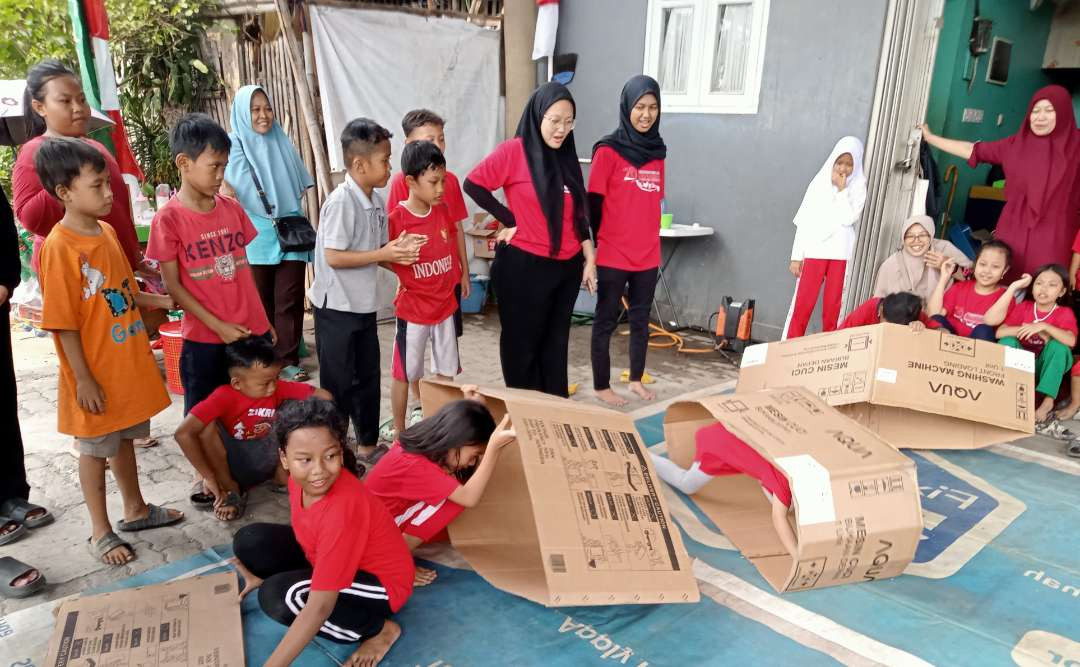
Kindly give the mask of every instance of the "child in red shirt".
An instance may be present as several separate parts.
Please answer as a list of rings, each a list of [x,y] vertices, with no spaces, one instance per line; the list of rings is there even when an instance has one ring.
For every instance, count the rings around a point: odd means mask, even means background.
[[[402,171],[409,189],[409,197],[389,214],[388,222],[390,238],[396,238],[403,233],[427,237],[416,262],[408,266],[397,264],[390,265],[400,282],[395,304],[397,326],[392,359],[392,376],[391,403],[395,433],[400,434],[404,429],[409,390],[415,399],[419,398],[419,381],[424,375],[424,352],[431,340],[431,368],[439,379],[451,379],[461,371],[453,314],[459,306],[455,294],[459,269],[455,266],[456,232],[443,199],[445,187],[445,160],[435,143],[427,141],[408,143],[402,152]]]
[[[501,449],[515,439],[515,433],[509,426],[509,414],[497,426],[474,386],[467,385],[463,388],[467,399],[446,404],[437,413],[404,430],[394,447],[380,459],[365,479],[365,484],[372,493],[381,499],[393,517],[411,550],[426,542],[436,540],[445,534],[445,529],[463,510],[478,504],[491,477]],[[435,571],[417,566],[415,585],[426,585],[435,579]]]
[[[852,311],[837,328],[844,329],[872,325],[885,322],[909,326],[915,332],[923,331],[926,327],[927,319],[922,310],[922,300],[915,294],[908,292],[897,292],[881,298],[875,297],[869,299]]]
[[[455,259],[460,281],[454,291],[458,306],[454,314],[454,321],[457,338],[463,335],[463,323],[460,301],[470,295],[470,284],[464,226],[468,213],[458,179],[448,168],[445,174],[443,202],[446,206],[450,221],[456,227],[457,251]],[[446,149],[444,128],[445,120],[434,112],[427,109],[415,109],[406,113],[401,122],[406,144],[421,141],[429,141],[435,144],[444,155]],[[409,198],[409,193],[404,174],[398,171],[391,179],[387,205],[391,211]]]
[[[797,545],[796,538],[788,519],[788,512],[792,503],[790,486],[785,476],[755,450],[729,431],[721,423],[699,428],[695,435],[695,455],[691,469],[683,469],[668,458],[650,454],[658,475],[667,483],[687,495],[695,494],[716,476],[743,474],[758,480],[770,501],[773,525],[782,543],[793,558],[797,558]]]
[[[272,479],[279,486],[287,483],[287,475],[278,463],[277,446],[270,435],[276,411],[285,400],[302,400],[312,396],[331,401],[330,393],[305,383],[277,380],[283,364],[270,342],[258,337],[248,337],[225,346],[225,357],[230,383],[219,387],[208,397],[193,407],[176,431],[175,438],[187,458],[201,478],[191,496],[192,504],[199,509],[214,508],[216,517],[224,522],[238,519],[243,513],[248,488]]]
[[[1068,374],[1073,363],[1071,348],[1076,344],[1078,332],[1075,315],[1067,304],[1069,293],[1068,276],[1064,267],[1050,263],[1036,269],[1025,300],[1016,307],[997,330],[1000,344],[1033,352],[1036,356],[1035,373],[1037,394],[1042,396],[1035,415],[1038,431],[1046,436],[1065,431],[1051,415],[1062,380]]]
[[[310,398],[285,404],[278,413],[273,432],[279,448],[280,464],[289,471],[290,525],[259,523],[243,526],[233,538],[234,564],[244,580],[241,598],[257,588],[260,607],[268,616],[290,627],[265,665],[283,667],[290,664],[317,635],[338,643],[362,643],[345,664],[378,665],[402,632],[400,626],[389,618],[401,609],[413,591],[414,565],[408,549],[385,506],[352,474],[342,474],[346,425],[332,402]]]
[[[273,342],[274,335],[262,305],[244,247],[256,236],[256,230],[240,203],[217,194],[223,180],[231,142],[226,132],[207,115],[194,113],[183,116],[172,130],[169,146],[181,176],[180,192],[157,212],[151,227],[147,256],[161,263],[161,271],[169,292],[184,311],[180,371],[184,393],[184,415],[220,386],[229,382],[224,360],[225,345],[249,336],[265,336]]]
[[[983,244],[978,251],[973,272],[973,280],[957,282],[946,290],[957,264],[949,258],[941,267],[941,277],[930,298],[926,310],[937,325],[955,335],[989,341],[996,341],[995,328],[1005,320],[1015,305],[1015,294],[1030,284],[1031,276],[1026,274],[1006,287],[1000,287],[999,282],[1008,270],[1011,259],[1011,248],[1003,242],[995,240]]]

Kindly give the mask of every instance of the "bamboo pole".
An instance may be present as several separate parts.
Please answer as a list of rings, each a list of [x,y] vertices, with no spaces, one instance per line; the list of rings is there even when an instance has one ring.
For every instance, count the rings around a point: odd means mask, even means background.
[[[328,193],[331,189],[330,170],[325,148],[322,141],[321,131],[315,111],[313,94],[304,75],[303,59],[297,48],[297,43],[293,29],[290,14],[286,5],[286,0],[274,0],[285,38],[287,53],[294,76],[294,81],[299,89],[299,101],[305,116],[305,122],[316,160],[316,178],[322,191]]]

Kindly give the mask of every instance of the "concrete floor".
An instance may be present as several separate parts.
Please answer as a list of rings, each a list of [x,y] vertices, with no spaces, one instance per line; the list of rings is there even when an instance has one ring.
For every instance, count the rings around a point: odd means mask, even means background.
[[[235,530],[246,523],[261,521],[288,522],[287,499],[260,487],[250,493],[246,516],[229,524],[217,521],[211,514],[194,510],[187,501],[193,472],[171,436],[182,416],[181,397],[174,396],[173,404],[152,421],[152,433],[160,439],[161,446],[137,452],[143,493],[147,501],[185,510],[187,519],[175,526],[128,535],[137,553],[137,559],[124,567],[105,566],[91,556],[85,547],[90,530],[77,475],[77,460],[71,452],[71,439],[56,432],[57,359],[52,340],[16,326],[13,332],[15,362],[19,391],[21,428],[26,449],[26,465],[32,487],[31,500],[48,507],[56,517],[55,523],[31,532],[29,536],[0,550],[40,569],[49,580],[45,592],[25,600],[0,599],[0,615],[112,582],[163,564],[183,559],[211,546],[229,543]],[[641,416],[656,412],[672,399],[694,393],[707,393],[707,388],[736,379],[736,369],[716,353],[682,354],[670,349],[652,349],[647,370],[655,379],[656,402],[633,401],[622,410]],[[461,340],[462,374],[459,380],[485,385],[502,385],[498,356],[498,317],[490,308],[486,315],[466,315],[466,334]],[[574,326],[571,336],[569,378],[580,387],[573,400],[593,401],[589,348],[590,326]],[[383,376],[383,415],[389,416],[389,371],[393,326],[389,323],[380,326]],[[626,366],[628,337],[616,334],[612,342],[613,387],[619,389],[618,375]],[[110,517],[115,521],[121,514],[118,493],[110,476],[108,483]],[[687,347],[709,347],[706,337],[691,336]],[[316,363],[312,356],[303,362],[317,379]],[[310,317],[305,335],[310,348],[314,340]]]

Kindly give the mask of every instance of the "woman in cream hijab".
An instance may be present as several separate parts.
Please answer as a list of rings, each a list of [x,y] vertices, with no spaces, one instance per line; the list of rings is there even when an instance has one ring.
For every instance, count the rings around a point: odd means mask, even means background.
[[[953,259],[960,269],[972,267],[972,261],[950,242],[934,238],[935,226],[932,219],[925,215],[914,215],[905,222],[900,231],[901,248],[884,261],[879,269],[873,297],[881,297],[904,291],[914,293],[927,302],[940,277],[940,268],[947,259]]]

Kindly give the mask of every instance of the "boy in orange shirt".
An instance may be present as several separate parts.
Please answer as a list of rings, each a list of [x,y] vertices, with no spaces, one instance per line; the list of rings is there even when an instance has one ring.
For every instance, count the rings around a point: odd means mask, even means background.
[[[53,333],[60,364],[58,403],[58,431],[75,436],[79,453],[79,479],[92,523],[89,551],[106,564],[123,565],[136,557],[132,546],[112,531],[106,507],[105,474],[107,459],[123,498],[124,518],[116,527],[125,532],[170,525],[183,519],[183,513],[146,503],[141,494],[132,440],[149,436],[149,419],[170,404],[138,308],[172,308],[171,297],[141,293],[112,226],[98,221],[112,209],[112,192],[104,158],[96,149],[76,137],[46,139],[35,156],[35,168],[45,189],[64,204],[66,214],[45,239],[40,258],[43,299],[43,328]]]

